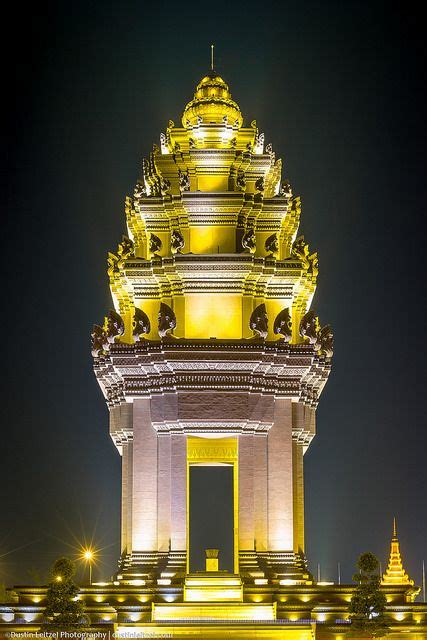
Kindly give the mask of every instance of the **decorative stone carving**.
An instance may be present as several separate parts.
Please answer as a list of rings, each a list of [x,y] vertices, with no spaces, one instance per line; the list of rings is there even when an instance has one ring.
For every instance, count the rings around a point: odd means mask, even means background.
[[[273,148],[271,143],[270,143],[268,144],[267,144],[265,149],[266,153],[267,153],[271,156],[273,153]]]
[[[134,244],[132,240],[127,237],[128,236],[122,235],[122,242],[118,246],[117,255],[121,262],[131,257],[134,257]]]
[[[277,255],[279,251],[279,244],[277,236],[277,234],[273,234],[267,238],[265,242],[265,248],[267,252],[272,254],[273,255]]]
[[[149,319],[145,312],[135,306],[133,325],[133,337],[135,342],[140,341],[142,335],[149,334],[151,328]]]
[[[260,177],[256,180],[255,185],[255,190],[260,193],[264,192],[265,187],[264,182],[264,177]]]
[[[157,197],[165,196],[169,191],[171,186],[170,181],[162,176],[157,167],[156,158],[159,152],[158,146],[154,144],[153,147],[153,151],[150,153],[149,160],[143,158],[143,178],[147,191],[147,195]]]
[[[318,333],[317,339],[314,348],[322,355],[330,359],[333,355],[333,348],[334,338],[332,330],[330,325],[326,325],[322,327]]]
[[[158,331],[160,338],[166,338],[171,331],[176,328],[176,317],[172,309],[166,303],[161,303],[159,312],[158,317]]]
[[[115,342],[115,338],[123,335],[125,331],[125,327],[124,322],[121,316],[114,310],[110,310],[108,315],[104,321],[104,325],[103,329],[106,336],[107,340],[110,344]]]
[[[265,305],[263,302],[261,305],[257,306],[251,315],[249,323],[250,329],[254,331],[260,338],[266,339],[268,332],[268,318]]]
[[[151,255],[155,255],[157,252],[161,250],[162,246],[162,242],[160,238],[156,235],[153,233],[150,234],[149,245],[149,251]]]
[[[312,274],[313,276],[317,276],[319,272],[318,263],[318,257],[317,252],[314,252],[316,253],[310,254],[308,258],[309,262],[308,272]]]
[[[103,328],[98,325],[94,325],[93,330],[91,334],[91,351],[93,357],[97,357],[103,354],[103,352],[107,350],[109,344],[105,333]]]
[[[263,133],[259,133],[257,128],[256,130],[254,144],[254,149],[255,153],[260,154],[264,153],[264,146],[265,134]]]
[[[183,236],[180,231],[176,230],[172,230],[171,235],[171,247],[172,253],[176,253],[180,251],[184,246],[185,245],[185,241]]]
[[[118,244],[117,255],[113,253],[109,252],[107,260],[107,274],[111,277],[120,272],[120,268],[122,268],[126,259],[134,256],[134,243],[127,236],[123,236],[122,242]]]
[[[309,250],[308,244],[305,242],[304,235],[301,235],[295,240],[292,246],[291,253],[291,258],[298,259],[302,261],[304,265],[308,262]]]
[[[160,177],[160,192],[162,196],[163,196],[167,195],[170,189],[171,185],[170,181],[167,179],[162,177],[161,179]]]
[[[238,460],[238,450],[235,442],[230,442],[227,444],[217,444],[214,439],[202,439],[201,443],[190,440],[188,447],[188,452],[187,454],[188,460],[199,461],[209,461],[221,459],[226,459],[232,461]],[[216,550],[208,550],[212,552]]]
[[[243,171],[239,171],[237,177],[236,182],[236,186],[237,186],[239,190],[244,191],[246,187],[246,180],[245,175]]]
[[[167,153],[168,151],[167,141],[167,137],[165,133],[162,132],[160,135],[160,144],[162,152],[163,153]]]
[[[119,269],[118,264],[119,260],[118,256],[110,252],[108,253],[107,262],[107,272],[110,277],[119,272]]]
[[[310,310],[303,317],[300,323],[300,336],[307,339],[310,344],[315,344],[317,340],[320,328],[318,317],[316,316],[314,311]]]
[[[153,183],[152,168],[150,161],[143,157],[142,164],[142,168],[143,180],[146,190],[147,196],[157,195],[155,187]]]
[[[273,330],[276,335],[281,335],[286,343],[290,343],[292,336],[292,324],[291,315],[288,308],[284,308],[276,317],[275,322],[274,320]]]
[[[295,258],[301,260],[305,269],[314,276],[318,276],[318,260],[317,253],[310,254],[309,249],[309,245],[305,242],[303,234],[295,240],[295,241],[292,247],[291,254],[291,258]]]
[[[147,195],[146,187],[145,186],[142,182],[138,182],[135,187],[134,190],[134,198],[135,200],[139,200],[143,197]]]
[[[284,181],[281,186],[280,188],[279,195],[288,199],[292,199],[292,189],[290,183],[286,181]]]
[[[248,250],[251,253],[255,253],[256,247],[256,235],[254,230],[250,228],[244,235],[241,242],[244,249]]]
[[[180,190],[183,191],[189,191],[190,189],[190,182],[189,172],[188,168],[186,172],[182,172],[180,168],[179,170],[179,180]]]

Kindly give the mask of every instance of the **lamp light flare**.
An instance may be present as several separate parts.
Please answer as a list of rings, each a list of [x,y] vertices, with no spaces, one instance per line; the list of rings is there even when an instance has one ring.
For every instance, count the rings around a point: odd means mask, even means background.
[[[81,558],[88,563],[89,567],[89,582],[91,586],[92,584],[92,565],[95,559],[96,554],[95,550],[94,550],[90,548],[83,548],[81,554]]]

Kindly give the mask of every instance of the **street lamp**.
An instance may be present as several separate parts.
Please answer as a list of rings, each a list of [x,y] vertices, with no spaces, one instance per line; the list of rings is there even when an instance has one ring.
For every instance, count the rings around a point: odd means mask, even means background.
[[[95,555],[93,550],[89,548],[83,550],[82,554],[82,558],[88,563],[89,567],[89,580],[91,586],[92,584],[92,564],[94,559],[94,555]]]

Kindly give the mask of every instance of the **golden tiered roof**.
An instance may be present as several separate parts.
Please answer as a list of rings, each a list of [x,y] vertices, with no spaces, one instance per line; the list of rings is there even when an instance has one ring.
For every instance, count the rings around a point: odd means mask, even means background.
[[[393,534],[391,544],[390,556],[387,570],[385,574],[383,575],[381,583],[383,585],[403,585],[401,584],[413,585],[414,581],[410,579],[407,573],[405,572],[401,558],[399,542],[397,534],[396,521],[396,517],[393,520]]]
[[[318,270],[317,253],[311,253],[303,237],[296,239],[301,207],[288,182],[282,179],[282,163],[259,130],[255,121],[245,125],[238,104],[232,99],[228,84],[212,69],[197,85],[193,98],[184,109],[181,128],[171,121],[143,165],[133,196],[127,199],[125,208],[129,235],[109,257],[110,284],[116,311],[123,318],[124,330],[121,340],[130,343],[136,315],[147,317],[145,338],[158,339],[157,318],[161,303],[173,310],[175,327],[173,336],[179,338],[249,339],[255,335],[250,327],[251,314],[258,308],[268,315],[269,323],[264,332],[269,340],[281,339],[274,331],[274,322],[282,312],[289,315],[289,339],[294,343],[304,342],[300,332],[300,321],[309,310],[316,287]],[[320,327],[314,317],[308,319],[315,329],[310,341],[314,343]]]

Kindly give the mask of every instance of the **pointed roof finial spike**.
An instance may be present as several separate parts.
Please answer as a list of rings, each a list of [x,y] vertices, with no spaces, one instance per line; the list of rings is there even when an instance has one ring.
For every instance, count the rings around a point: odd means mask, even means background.
[[[393,537],[397,537],[397,530],[396,521],[396,517],[394,517],[393,520]]]
[[[214,44],[211,44],[211,69],[213,72],[214,68]]]

